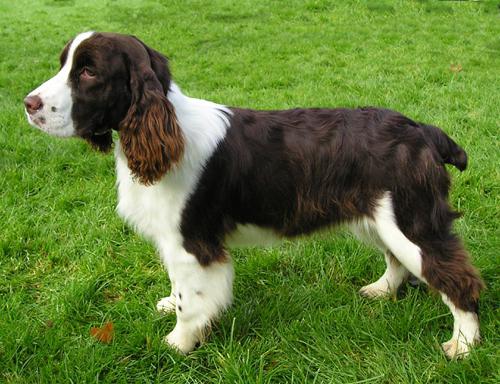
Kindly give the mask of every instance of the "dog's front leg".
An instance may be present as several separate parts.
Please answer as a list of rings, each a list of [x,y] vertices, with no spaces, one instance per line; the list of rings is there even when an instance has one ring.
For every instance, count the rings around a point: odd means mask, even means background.
[[[170,277],[171,287],[171,291],[169,296],[161,298],[157,303],[156,306],[157,310],[161,313],[167,314],[168,313],[174,313],[176,308],[176,303],[175,286],[174,282]]]
[[[230,258],[226,257],[223,261],[215,261],[205,266],[200,264],[195,256],[189,253],[183,248],[174,253],[170,253],[166,261],[173,288],[171,295],[175,295],[175,310],[177,318],[177,322],[173,330],[166,338],[166,342],[181,352],[186,354],[203,342],[212,322],[222,310],[231,303],[232,297],[233,268]]]

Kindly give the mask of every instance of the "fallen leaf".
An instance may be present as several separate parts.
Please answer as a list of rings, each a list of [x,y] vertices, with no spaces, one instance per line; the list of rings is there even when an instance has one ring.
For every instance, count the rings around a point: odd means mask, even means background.
[[[463,68],[462,68],[461,64],[451,64],[450,67],[450,71],[456,73],[461,72]]]
[[[112,342],[113,336],[113,323],[111,322],[106,322],[103,327],[92,327],[90,330],[90,335],[96,339],[98,341],[102,343],[108,344]]]

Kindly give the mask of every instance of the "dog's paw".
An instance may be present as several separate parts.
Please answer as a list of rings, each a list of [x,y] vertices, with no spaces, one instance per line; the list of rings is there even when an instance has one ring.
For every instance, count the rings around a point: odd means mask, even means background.
[[[173,348],[183,354],[187,354],[192,351],[196,348],[201,344],[200,339],[195,334],[183,331],[178,325],[165,337],[164,341],[168,344]]]
[[[170,295],[170,296],[162,298],[156,305],[157,311],[164,314],[171,313],[175,313],[176,307],[176,299],[174,295]]]
[[[448,359],[462,359],[468,356],[474,344],[478,343],[478,339],[474,339],[472,342],[468,343],[463,336],[459,336],[459,339],[453,338],[448,341],[441,344],[443,350],[445,354]]]
[[[478,317],[476,313],[462,311],[452,307],[452,309],[455,319],[453,336],[450,340],[442,344],[442,348],[446,356],[450,359],[461,359],[467,357],[474,345],[478,344],[480,340],[479,324]]]
[[[360,294],[365,297],[372,298],[378,298],[385,297],[391,294],[391,292],[390,288],[388,284],[383,282],[378,281],[371,284],[362,287],[359,291]]]
[[[469,348],[467,344],[462,344],[456,339],[451,339],[441,345],[443,350],[445,354],[448,359],[460,359],[466,357],[469,353]]]

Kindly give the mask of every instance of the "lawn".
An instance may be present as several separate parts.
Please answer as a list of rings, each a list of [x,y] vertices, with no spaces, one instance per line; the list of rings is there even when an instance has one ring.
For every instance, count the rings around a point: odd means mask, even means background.
[[[62,1],[32,1],[0,2],[0,383],[146,383],[500,383],[499,324],[500,154],[500,11],[497,2],[323,1]],[[67,40],[85,29],[131,33],[170,57],[174,78],[188,95],[229,105],[266,109],[281,109],[299,106],[381,106],[401,111],[409,117],[440,126],[468,151],[471,166],[463,173],[450,169],[453,179],[452,204],[465,214],[455,225],[488,286],[481,298],[482,342],[466,361],[447,361],[439,346],[451,336],[453,318],[437,295],[423,288],[407,288],[399,298],[375,301],[359,297],[358,288],[378,278],[384,269],[383,257],[377,251],[355,241],[348,233],[340,231],[271,247],[232,250],[236,272],[234,305],[223,315],[206,344],[188,356],[180,356],[161,342],[174,325],[174,316],[159,316],[154,303],[169,292],[167,277],[152,246],[126,227],[115,213],[116,198],[113,156],[95,153],[81,140],[52,138],[28,126],[21,101],[28,92],[58,71],[58,54]],[[98,343],[90,334],[90,328],[113,322],[115,334],[111,344]]]

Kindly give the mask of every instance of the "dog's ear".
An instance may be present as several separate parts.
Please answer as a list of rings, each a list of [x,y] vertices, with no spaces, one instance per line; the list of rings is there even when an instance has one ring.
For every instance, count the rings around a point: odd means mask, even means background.
[[[120,122],[119,133],[121,145],[133,175],[143,184],[150,185],[157,181],[177,163],[181,160],[184,148],[184,139],[176,118],[174,107],[165,96],[171,83],[167,65],[167,60],[157,52],[150,49],[141,43],[141,52],[128,58],[128,62],[130,77],[131,104],[125,118]]]

